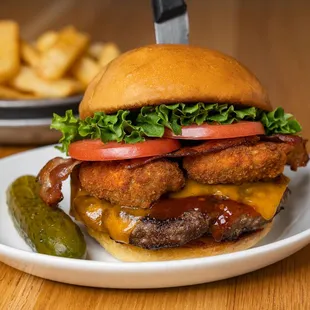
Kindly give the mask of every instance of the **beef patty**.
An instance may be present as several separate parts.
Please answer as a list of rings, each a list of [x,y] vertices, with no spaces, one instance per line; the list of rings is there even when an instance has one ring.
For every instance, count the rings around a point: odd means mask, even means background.
[[[184,212],[179,216],[172,218],[160,219],[150,216],[145,217],[140,220],[132,232],[130,238],[130,244],[147,249],[157,249],[181,246],[204,235],[211,235],[217,242],[228,240],[236,240],[242,233],[251,232],[264,228],[267,223],[271,221],[265,220],[260,214],[255,211],[252,207],[229,200],[218,200],[211,212],[205,212],[199,208]],[[277,211],[277,214],[288,197],[289,192],[288,188],[283,196]]]

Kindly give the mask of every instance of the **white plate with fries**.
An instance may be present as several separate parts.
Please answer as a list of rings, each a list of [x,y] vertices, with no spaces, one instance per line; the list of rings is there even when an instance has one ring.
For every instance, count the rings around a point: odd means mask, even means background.
[[[1,39],[0,54],[0,100],[31,100],[39,98],[43,99],[54,98],[65,98],[77,95],[83,93],[89,83],[100,70],[108,63],[120,54],[118,47],[113,43],[91,43],[91,39],[88,34],[80,32],[72,26],[68,26],[58,31],[47,31],[37,38],[32,42],[27,42],[21,37],[19,25],[16,22],[8,20],[0,21],[0,35]],[[45,100],[42,104],[47,104]]]
[[[228,254],[210,257],[173,261],[131,263],[118,261],[109,254],[83,230],[86,237],[87,249],[87,260],[56,257],[36,253],[31,250],[17,232],[9,215],[6,200],[6,189],[15,179],[23,175],[36,175],[48,160],[59,155],[59,151],[55,150],[52,145],[8,157],[0,160],[0,169],[1,173],[0,184],[1,191],[0,196],[0,261],[20,270],[46,279],[78,285],[111,288],[157,288],[190,285],[214,281],[239,275],[259,269],[274,263],[296,252],[310,242],[310,166],[299,169],[297,173],[292,172],[288,169],[284,172],[291,180],[290,185],[291,195],[285,208],[276,218],[271,232],[258,245],[251,249]],[[60,205],[63,210],[68,213],[70,204],[70,184],[67,180],[63,187],[64,199]]]

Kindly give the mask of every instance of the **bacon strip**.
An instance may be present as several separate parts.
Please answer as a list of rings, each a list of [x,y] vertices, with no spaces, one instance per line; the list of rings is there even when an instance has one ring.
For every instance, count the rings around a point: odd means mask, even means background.
[[[256,143],[260,140],[258,136],[251,137],[244,137],[232,139],[228,139],[210,140],[196,146],[192,146],[184,147],[174,152],[157,156],[144,158],[134,159],[128,161],[125,167],[128,169],[133,169],[144,165],[155,160],[165,157],[172,158],[188,156],[194,156],[206,154],[223,150],[232,147],[242,145],[251,145]]]
[[[292,151],[288,154],[287,159],[287,164],[290,165],[291,169],[291,170],[296,171],[298,167],[305,167],[309,161],[309,156],[307,152],[306,146],[307,140],[302,140],[301,142],[296,145]]]
[[[49,161],[40,171],[37,177],[37,179],[41,186],[40,192],[40,196],[44,202],[51,206],[56,206],[63,199],[63,195],[61,191],[62,187],[62,182],[67,179],[73,170],[75,166],[79,165],[82,162],[71,158],[66,158],[56,157]]]
[[[145,165],[146,164],[158,159],[165,157],[163,156],[160,155],[160,156],[149,157],[141,158],[126,160],[127,161],[123,163],[126,164],[123,166],[127,169],[134,169]]]
[[[287,143],[292,145],[296,145],[299,144],[305,140],[302,137],[294,135],[278,134],[273,134],[275,135],[267,136],[261,136],[261,140],[265,141],[278,142],[282,142]]]
[[[165,157],[175,157],[194,156],[206,154],[221,151],[231,147],[242,145],[251,145],[256,143],[260,140],[258,136],[254,136],[250,137],[242,137],[240,138],[228,139],[210,140],[199,145],[195,146],[185,147],[180,149],[176,151],[165,155]]]
[[[295,171],[300,167],[305,167],[307,164],[309,160],[309,156],[306,147],[307,140],[306,140],[299,136],[291,135],[277,134],[275,135],[262,137],[263,140],[267,141],[280,142],[288,144],[294,147],[293,148],[288,154],[287,157],[287,163],[291,168],[291,170]]]

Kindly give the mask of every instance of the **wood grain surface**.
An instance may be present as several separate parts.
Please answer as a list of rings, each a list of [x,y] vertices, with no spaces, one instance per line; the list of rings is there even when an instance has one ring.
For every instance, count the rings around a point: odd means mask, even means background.
[[[214,283],[182,288],[153,290],[121,290],[85,288],[62,284],[37,278],[20,272],[0,263],[0,310],[13,309],[60,309],[213,309],[310,309],[310,245],[294,255],[276,264],[246,275]],[[304,0],[291,1],[287,0],[190,0],[189,5],[191,43],[218,49],[236,57],[253,70],[268,89],[274,106],[282,106],[297,117],[304,127],[304,136],[310,139],[310,106],[308,97],[310,76],[310,41],[309,37],[310,21],[310,1]],[[49,28],[58,28],[67,24],[73,24],[83,30],[90,32],[95,40],[114,41],[125,51],[134,47],[155,42],[149,2],[145,0],[87,0],[36,0],[20,1],[0,1],[0,18],[12,18],[19,21],[25,38],[30,40]],[[0,158],[24,150],[30,147],[0,147]]]

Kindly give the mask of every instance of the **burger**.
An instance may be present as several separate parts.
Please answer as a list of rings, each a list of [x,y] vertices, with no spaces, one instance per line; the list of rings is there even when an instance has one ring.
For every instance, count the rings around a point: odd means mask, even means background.
[[[229,253],[249,248],[266,236],[289,193],[289,178],[283,175],[285,164],[293,170],[306,165],[309,159],[306,149],[306,141],[300,136],[301,126],[293,116],[284,112],[283,108],[272,109],[267,93],[257,78],[246,68],[236,60],[219,52],[200,47],[183,45],[151,45],[126,52],[108,64],[91,82],[79,107],[79,119],[68,110],[64,116],[54,115],[51,127],[62,132],[59,149],[70,156],[53,158],[43,167],[38,176],[41,187],[40,194],[43,200],[53,207],[57,207],[63,196],[61,192],[62,182],[71,175],[71,215],[78,221],[84,224],[89,234],[117,259],[125,261],[153,261],[192,258]]]

